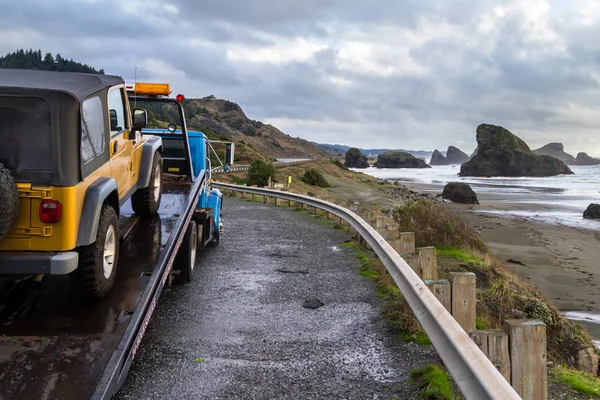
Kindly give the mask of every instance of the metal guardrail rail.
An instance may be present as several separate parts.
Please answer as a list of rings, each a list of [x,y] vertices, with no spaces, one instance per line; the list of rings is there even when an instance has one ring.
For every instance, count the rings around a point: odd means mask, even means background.
[[[280,162],[274,162],[272,166],[278,167],[282,167],[298,165],[310,162],[315,160],[298,160],[300,161]],[[237,165],[233,164],[227,172],[236,172],[245,171],[249,169],[250,165],[248,164],[243,164]],[[222,167],[217,167],[212,170],[212,174],[220,174],[225,173]]]
[[[488,399],[499,400],[522,399],[515,390],[439,301],[422,280],[380,234],[358,215],[348,209],[329,202],[302,195],[286,192],[221,183],[213,183],[217,188],[289,200],[321,209],[343,219],[357,231],[376,253],[399,288],[462,393],[467,400],[481,400]]]

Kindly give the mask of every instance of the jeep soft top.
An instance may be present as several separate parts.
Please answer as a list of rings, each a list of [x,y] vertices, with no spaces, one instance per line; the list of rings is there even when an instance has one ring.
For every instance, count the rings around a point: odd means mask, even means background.
[[[109,160],[108,141],[91,147],[95,150],[99,150],[89,162],[82,164],[80,153],[81,128],[80,105],[83,100],[98,93],[105,94],[111,86],[125,84],[121,78],[108,75],[58,72],[50,71],[3,69],[0,75],[0,151],[0,160],[11,173],[17,182],[30,182],[35,186],[73,186]],[[106,94],[99,96],[106,111]],[[4,111],[9,104],[12,110],[17,109],[18,113]],[[106,130],[109,130],[107,114],[105,120]]]

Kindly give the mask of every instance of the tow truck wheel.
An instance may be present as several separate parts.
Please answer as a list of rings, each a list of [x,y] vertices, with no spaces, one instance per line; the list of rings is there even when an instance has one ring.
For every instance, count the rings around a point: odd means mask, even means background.
[[[104,205],[102,209],[97,232],[96,241],[90,245],[78,248],[79,256],[79,263],[78,267],[72,274],[74,290],[79,296],[95,299],[101,299],[108,293],[112,286],[115,278],[117,267],[119,251],[119,235],[118,220],[116,212],[112,206]]]
[[[173,284],[183,284],[192,282],[194,266],[196,259],[198,243],[198,231],[196,221],[191,220],[186,231],[184,238],[176,256],[173,266],[174,273]]]
[[[219,240],[220,234],[219,230],[215,230],[217,231],[213,232],[213,236],[211,240],[208,244],[209,247],[217,247],[219,244]]]
[[[139,189],[132,195],[131,200],[133,211],[139,215],[144,216],[157,215],[160,205],[162,194],[162,171],[161,154],[157,151],[154,155],[149,183],[148,187],[141,189]]]
[[[2,205],[0,209],[0,239],[8,233],[19,215],[19,194],[14,179],[7,168],[5,168],[0,162],[0,205]]]

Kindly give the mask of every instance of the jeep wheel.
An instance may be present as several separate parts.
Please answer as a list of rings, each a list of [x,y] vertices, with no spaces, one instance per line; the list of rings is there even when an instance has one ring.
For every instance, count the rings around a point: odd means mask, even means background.
[[[194,267],[196,259],[198,243],[198,229],[195,221],[191,220],[186,231],[184,238],[173,263],[173,269],[175,273],[173,280],[173,284],[184,284],[192,281]]]
[[[72,273],[74,288],[76,293],[84,297],[96,299],[101,299],[108,293],[112,286],[115,278],[117,267],[119,251],[119,231],[117,214],[113,207],[104,204],[101,212],[96,239],[96,241],[90,245],[79,248],[79,264],[77,269]]]
[[[19,194],[15,182],[8,169],[6,169],[0,162],[0,240],[8,233],[18,217],[19,211]]]
[[[162,169],[161,156],[159,152],[156,152],[154,156],[150,178],[148,186],[142,189],[139,189],[132,195],[131,200],[133,211],[139,215],[144,216],[157,215],[160,205],[162,194]]]

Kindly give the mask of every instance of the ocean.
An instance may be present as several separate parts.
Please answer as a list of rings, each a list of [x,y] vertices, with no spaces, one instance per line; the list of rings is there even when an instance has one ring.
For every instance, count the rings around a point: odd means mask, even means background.
[[[470,177],[458,177],[459,165],[435,166],[425,169],[378,169],[373,167],[366,169],[353,169],[379,178],[404,183],[408,185],[412,183],[429,185],[427,190],[433,194],[440,193],[448,182],[467,182],[477,194],[481,202],[488,200],[494,203],[494,210],[478,211],[502,215],[509,217],[520,217],[544,223],[591,229],[600,231],[600,221],[583,220],[583,212],[590,203],[600,203],[600,166],[569,166],[575,175],[562,175],[551,177],[519,177],[515,178],[497,177],[488,178]],[[593,337],[595,346],[600,348],[600,313],[586,310],[564,312],[565,316],[584,325]],[[520,207],[507,207],[516,204]],[[507,204],[506,210],[501,206]]]
[[[500,209],[485,211],[490,213],[518,217],[524,217],[546,223],[580,227],[581,228],[600,229],[600,224],[596,221],[584,220],[582,216],[585,209],[592,203],[600,203],[600,165],[594,166],[569,166],[575,175],[562,175],[551,177],[520,177],[516,178],[496,177],[487,178],[471,177],[458,177],[459,165],[450,166],[435,166],[425,169],[380,169],[372,167],[365,169],[353,169],[379,178],[408,184],[413,183],[431,185],[430,192],[439,193],[448,182],[461,182],[468,183],[478,195],[480,199],[487,197],[492,198],[495,203],[519,204],[518,210],[505,210]],[[539,207],[534,206],[543,205],[544,213],[539,213]]]

